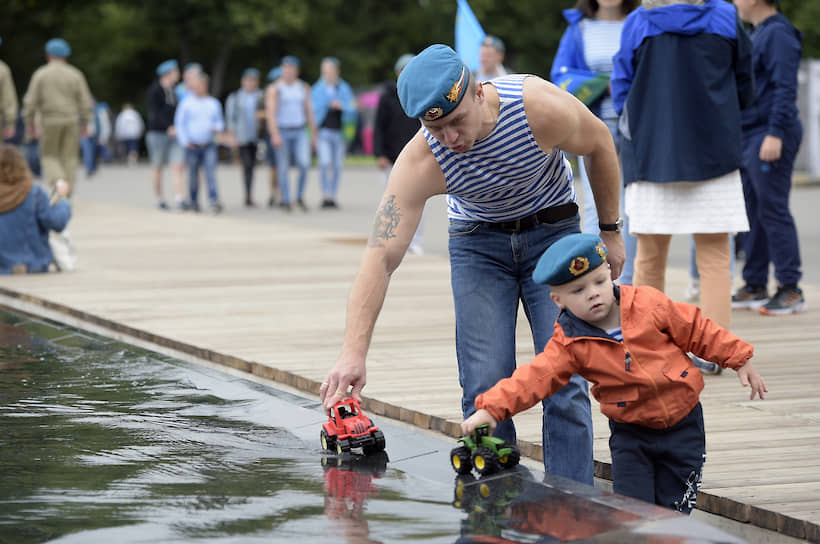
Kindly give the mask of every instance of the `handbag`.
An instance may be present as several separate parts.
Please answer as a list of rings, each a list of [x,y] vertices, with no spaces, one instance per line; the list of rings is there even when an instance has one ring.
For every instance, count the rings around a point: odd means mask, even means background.
[[[53,231],[49,233],[49,243],[55,264],[58,270],[63,272],[72,271],[76,268],[77,256],[76,248],[70,235],[66,229],[61,232],[57,232]]]

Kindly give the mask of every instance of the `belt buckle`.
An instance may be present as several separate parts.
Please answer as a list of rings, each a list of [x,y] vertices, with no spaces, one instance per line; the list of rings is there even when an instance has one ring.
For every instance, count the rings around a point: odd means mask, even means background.
[[[521,232],[521,219],[517,219],[516,221],[515,219],[515,227],[513,232]]]

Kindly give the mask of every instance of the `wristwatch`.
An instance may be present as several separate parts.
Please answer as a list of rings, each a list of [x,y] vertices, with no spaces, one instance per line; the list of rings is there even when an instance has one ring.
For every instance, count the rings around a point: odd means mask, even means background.
[[[623,218],[618,217],[615,223],[611,224],[599,223],[599,231],[609,231],[620,232],[623,230],[624,222]]]

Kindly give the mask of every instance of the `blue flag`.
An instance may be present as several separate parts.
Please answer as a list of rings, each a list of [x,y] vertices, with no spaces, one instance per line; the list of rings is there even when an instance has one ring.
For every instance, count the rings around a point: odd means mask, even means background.
[[[455,49],[470,70],[474,72],[479,68],[479,52],[481,43],[486,35],[479,22],[468,4],[467,0],[457,0],[458,4],[455,27]]]

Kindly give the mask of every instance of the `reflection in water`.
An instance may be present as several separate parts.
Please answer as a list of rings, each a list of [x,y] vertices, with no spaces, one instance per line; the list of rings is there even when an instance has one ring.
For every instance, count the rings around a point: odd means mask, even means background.
[[[379,479],[386,472],[388,459],[386,452],[383,451],[368,455],[345,455],[337,457],[322,457],[321,463],[324,469],[325,514],[329,520],[333,520],[339,536],[343,535],[347,543],[374,543],[379,541],[371,539],[368,523],[364,516],[365,508],[365,501],[368,497],[377,495],[379,491],[373,484],[373,478]]]
[[[314,436],[325,416],[317,406],[314,413],[275,396],[274,390],[53,323],[0,313],[0,542],[31,543],[55,540],[62,542],[188,542],[194,540],[241,542],[339,542],[340,528],[353,541],[449,542],[457,527],[459,516],[440,500],[440,484],[417,483],[402,471],[388,470],[386,454],[362,462],[322,467]],[[290,421],[295,413],[310,418],[299,427],[273,427],[272,419]],[[364,497],[371,496],[368,513],[364,507]],[[408,498],[407,487],[420,499]],[[351,499],[344,495],[352,489],[357,494]]]
[[[531,542],[571,542],[618,529],[628,522],[640,519],[638,515],[593,502],[586,497],[576,496],[555,488],[539,484],[530,478],[526,469],[520,468],[477,479],[471,474],[460,475],[455,478],[453,506],[469,514],[462,522],[460,543],[473,542],[488,542],[487,537],[493,537],[491,542],[506,543]]]

